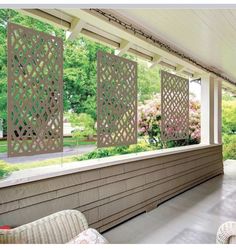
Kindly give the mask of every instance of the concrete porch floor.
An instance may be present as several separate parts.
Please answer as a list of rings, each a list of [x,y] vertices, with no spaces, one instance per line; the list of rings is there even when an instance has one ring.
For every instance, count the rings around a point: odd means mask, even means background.
[[[225,174],[214,178],[192,189],[187,191],[176,197],[162,204],[150,212],[142,214],[102,234],[112,243],[143,244],[147,243],[202,244],[208,244],[215,243],[218,227],[223,223],[230,220],[236,220],[236,160],[228,160],[224,162],[224,168]]]

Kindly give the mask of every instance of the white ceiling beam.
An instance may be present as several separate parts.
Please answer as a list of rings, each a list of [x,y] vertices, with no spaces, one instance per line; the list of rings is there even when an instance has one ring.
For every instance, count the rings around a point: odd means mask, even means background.
[[[17,11],[25,15],[27,15],[31,17],[36,18],[41,21],[44,22],[46,21],[48,23],[56,26],[57,27],[61,28],[65,30],[69,30],[70,28],[70,23],[66,21],[51,15],[41,10],[37,9],[17,9]]]
[[[121,56],[127,52],[130,47],[131,47],[132,43],[126,40],[122,40],[120,44],[119,48],[116,49],[115,52],[116,55]]]
[[[111,36],[122,38],[123,40],[132,41],[132,44],[136,45],[141,48],[146,50],[147,52],[159,54],[163,57],[162,58],[184,66],[194,72],[192,78],[199,77],[206,72],[202,69],[180,58],[175,55],[171,54],[164,50],[147,41],[132,34],[121,28],[115,26],[105,20],[103,20],[97,16],[93,15],[86,10],[78,9],[63,9],[63,16],[69,16],[66,20],[62,19],[62,15],[60,15],[60,18],[52,15],[51,13],[47,13],[47,10],[33,9],[18,9],[16,10],[22,12],[22,13],[57,26],[58,27],[62,28],[67,31],[71,29],[71,24],[68,18],[76,17],[84,20],[88,24],[94,27],[100,29],[102,28],[102,32],[107,32]],[[225,86],[235,93],[235,85],[234,85],[223,80],[223,87]],[[111,40],[110,42],[114,43],[113,46],[117,48],[117,44]],[[81,29],[82,33],[87,32],[85,29]],[[92,33],[87,36],[91,37]],[[59,8],[57,12],[60,12]],[[158,62],[162,64],[162,61]],[[99,40],[102,38],[100,36]]]
[[[202,75],[197,72],[194,72],[193,74],[193,78],[200,78],[201,76]]]
[[[205,71],[192,64],[166,51],[152,43],[145,40],[135,35],[120,27],[118,27],[110,22],[90,13],[88,10],[76,9],[64,9],[63,11],[68,14],[79,17],[80,18],[87,22],[88,24],[101,28],[111,34],[119,37],[124,40],[131,41],[133,45],[139,46],[153,53],[158,54],[170,61],[173,61],[174,63],[183,65],[193,71],[201,72]]]
[[[71,26],[68,33],[67,32],[68,36],[67,34],[67,39],[73,40],[80,34],[86,23],[86,22],[81,19],[77,18],[74,18],[71,23]]]
[[[183,65],[177,64],[176,68],[176,72],[180,73],[183,72],[183,71],[185,68]]]
[[[161,62],[162,58],[163,57],[159,55],[155,55],[154,54],[153,59],[150,63],[151,63],[149,66],[149,68],[153,68],[154,67]]]
[[[63,9],[63,16],[71,17],[72,21],[75,17],[79,20],[83,19],[86,23],[86,30],[87,26],[96,27],[100,30],[102,28],[101,32],[106,32],[111,36],[118,37],[125,41],[132,41],[132,44],[145,50],[146,51],[151,54],[155,53],[160,54],[163,58],[173,62],[186,65],[186,67],[193,71],[195,70],[199,72],[203,72],[202,70],[187,62],[183,61],[179,58],[146,41],[122,29],[117,27],[106,21],[101,19],[100,18],[89,13],[85,10],[77,9]],[[56,24],[60,26],[67,31],[66,37],[72,37],[71,31],[72,27],[71,23],[67,23],[69,19],[65,21],[57,17],[47,14],[47,10],[42,11],[40,10],[34,11],[36,10],[24,10],[25,14],[31,15],[31,16],[41,20]],[[82,28],[81,33],[88,32]],[[128,50],[130,45],[126,44],[126,50]],[[158,59],[154,65],[158,64]],[[89,37],[90,37],[92,33],[89,33]],[[121,45],[119,48],[123,46],[125,45]],[[123,53],[125,50],[123,47]]]

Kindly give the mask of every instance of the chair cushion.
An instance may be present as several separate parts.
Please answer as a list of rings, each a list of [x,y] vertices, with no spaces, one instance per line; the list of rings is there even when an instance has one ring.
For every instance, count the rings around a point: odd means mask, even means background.
[[[69,244],[108,244],[108,242],[97,230],[90,228],[88,229],[87,229],[82,232],[74,238],[67,243]]]
[[[11,229],[11,227],[7,225],[2,225],[4,226],[0,226],[0,231],[2,229],[3,230],[7,230]]]
[[[236,229],[236,222],[232,221],[228,221],[228,222],[223,223],[219,228],[217,232],[217,238],[216,242],[219,244],[231,244],[235,243]]]

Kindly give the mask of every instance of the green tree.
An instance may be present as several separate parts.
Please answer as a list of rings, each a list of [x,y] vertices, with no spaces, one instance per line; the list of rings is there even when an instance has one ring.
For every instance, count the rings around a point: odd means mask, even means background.
[[[96,120],[96,78],[97,72],[96,70],[97,62],[96,58],[98,50],[114,53],[114,49],[108,47],[99,43],[90,40],[81,35],[80,37],[72,41],[66,40],[64,31],[53,26],[27,16],[12,10],[2,9],[0,12],[0,41],[2,45],[0,49],[0,118],[4,118],[4,131],[6,131],[7,115],[7,54],[6,39],[7,21],[10,20],[12,22],[36,29],[37,30],[61,37],[64,41],[64,92],[63,96],[64,102],[64,110],[67,111],[71,110],[76,113],[86,113],[92,116],[92,118]],[[149,70],[145,64],[138,62],[138,74],[139,96],[140,100],[143,101],[152,97],[154,93],[159,92],[160,87],[159,80],[159,71],[158,67]],[[129,55],[125,55],[125,57],[134,60],[138,60],[133,56]]]
[[[222,129],[224,133],[229,134],[236,133],[236,100],[235,98],[231,100],[223,100],[222,103]]]
[[[64,107],[65,111],[72,110],[76,113],[86,113],[90,115],[96,120],[96,58],[98,50],[102,50],[108,52],[112,52],[112,49],[98,43],[92,42],[82,36],[81,37],[72,41],[66,41],[65,45],[64,58]]]
[[[8,21],[26,26],[26,27],[30,27],[40,31],[47,32],[47,33],[61,37],[65,40],[65,35],[63,31],[52,26],[27,16],[25,16],[13,10],[7,9],[0,9],[0,45],[1,43],[0,50],[0,116],[3,120],[4,135],[6,134],[7,126],[7,47],[6,43],[7,35],[7,23]]]
[[[73,137],[76,138],[77,141],[84,138],[91,138],[94,134],[95,136],[95,122],[91,115],[85,113],[75,114],[77,113],[73,113],[69,115],[69,120],[71,123],[76,129],[73,133]]]
[[[142,61],[138,61],[138,91],[139,101],[144,102],[145,100],[149,100],[153,98],[155,95],[156,94],[160,92],[160,75],[159,70],[161,69],[157,66],[153,68],[148,68],[147,64],[146,63]]]

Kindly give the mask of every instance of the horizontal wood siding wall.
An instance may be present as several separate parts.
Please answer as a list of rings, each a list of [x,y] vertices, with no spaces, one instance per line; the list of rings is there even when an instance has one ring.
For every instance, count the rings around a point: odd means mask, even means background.
[[[208,148],[202,148],[187,152],[182,152],[171,155],[164,156],[100,168],[28,183],[0,189],[0,223],[15,226],[27,223],[55,212],[66,209],[77,209],[84,213],[91,227],[95,228],[102,232],[144,211],[147,211],[155,207],[162,202],[190,188],[215,176],[223,173],[222,152],[222,146],[215,146]]]

